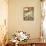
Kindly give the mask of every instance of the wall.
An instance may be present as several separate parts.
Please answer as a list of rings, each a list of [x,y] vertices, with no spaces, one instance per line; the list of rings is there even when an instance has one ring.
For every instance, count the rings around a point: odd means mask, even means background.
[[[39,38],[40,34],[40,21],[41,17],[40,13],[41,15],[40,10],[40,0],[9,0],[9,15],[8,19],[9,23],[8,25],[9,29],[9,33],[8,31],[9,35],[10,35],[14,33],[17,33],[15,32],[19,30],[22,31],[26,31],[26,32],[31,34],[31,38]],[[34,7],[34,21],[24,21],[23,18],[23,7],[27,7],[25,6],[30,7]]]

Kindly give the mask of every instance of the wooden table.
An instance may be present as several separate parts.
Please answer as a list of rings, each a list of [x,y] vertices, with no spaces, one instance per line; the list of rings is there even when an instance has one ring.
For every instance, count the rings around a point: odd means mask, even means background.
[[[34,38],[36,39],[27,40],[27,42],[22,41],[18,43],[18,46],[46,46],[46,42],[44,42],[39,39]],[[5,46],[16,46],[16,43],[10,42]]]
[[[18,46],[46,46],[46,43],[35,43],[33,44],[18,44]]]

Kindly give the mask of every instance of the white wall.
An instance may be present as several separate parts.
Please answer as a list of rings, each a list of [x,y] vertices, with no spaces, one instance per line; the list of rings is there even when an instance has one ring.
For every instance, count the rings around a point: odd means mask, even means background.
[[[8,31],[9,35],[10,35],[14,33],[14,32],[17,33],[15,32],[19,30],[26,31],[28,33],[30,33],[32,38],[39,38],[40,34],[40,21],[41,17],[40,13],[41,15],[40,10],[40,0],[9,0],[9,15],[8,20],[9,18],[8,22],[9,20],[9,26],[8,24],[9,29],[9,33]],[[23,18],[23,8],[25,7],[34,7],[34,21],[24,21]]]

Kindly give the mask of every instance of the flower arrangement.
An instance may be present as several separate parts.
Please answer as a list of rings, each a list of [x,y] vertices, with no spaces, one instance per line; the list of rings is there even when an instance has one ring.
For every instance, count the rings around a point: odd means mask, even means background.
[[[27,33],[22,31],[17,31],[17,34],[13,34],[14,39],[20,41],[26,41],[30,38],[30,34]]]
[[[18,31],[17,36],[19,41],[27,41],[29,39],[30,35],[30,34],[25,33],[27,32],[22,31]]]

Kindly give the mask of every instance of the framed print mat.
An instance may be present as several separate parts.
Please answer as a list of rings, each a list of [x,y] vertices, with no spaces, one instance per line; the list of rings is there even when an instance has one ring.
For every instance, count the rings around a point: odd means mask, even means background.
[[[30,21],[34,20],[34,7],[24,7],[23,10],[23,19],[26,21],[30,20],[28,21],[32,20]]]

